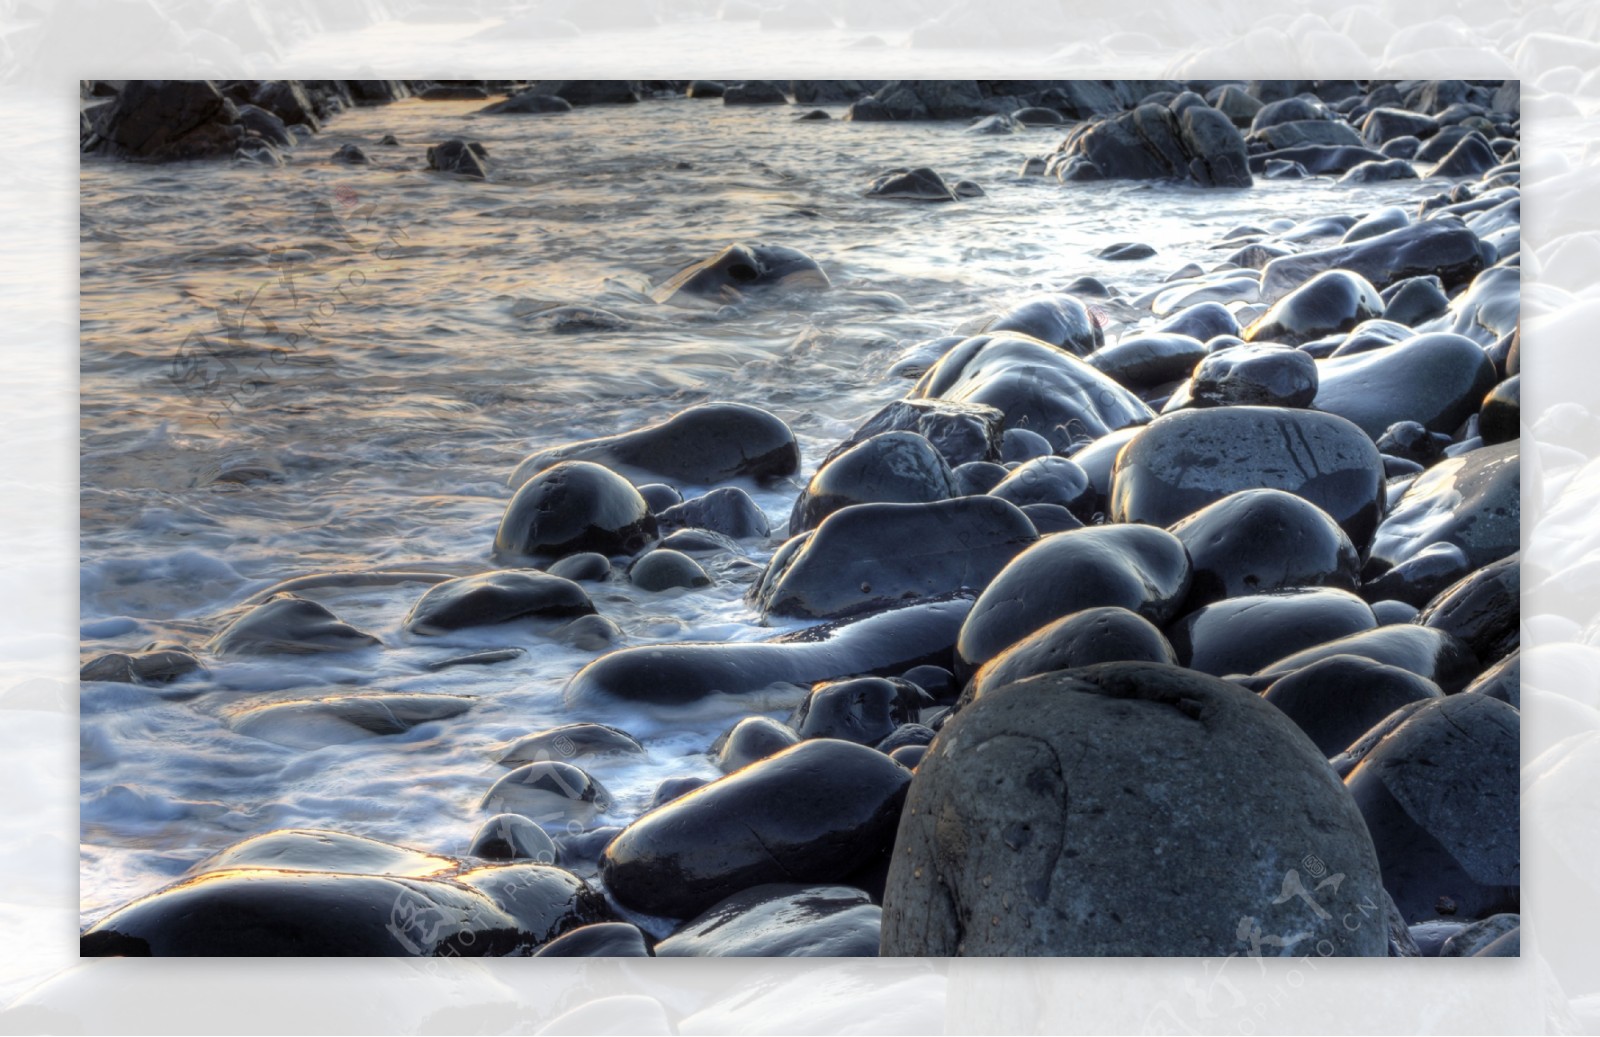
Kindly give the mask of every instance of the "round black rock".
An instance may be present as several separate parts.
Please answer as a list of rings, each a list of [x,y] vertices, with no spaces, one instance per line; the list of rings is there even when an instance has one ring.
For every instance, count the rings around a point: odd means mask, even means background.
[[[1198,407],[1241,405],[1255,405],[1297,408],[1309,406],[1316,396],[1319,378],[1316,362],[1306,353],[1298,349],[1265,345],[1244,345],[1212,352],[1199,361],[1191,375],[1186,394],[1188,405]]]
[[[522,485],[510,501],[496,537],[496,549],[507,554],[561,556],[591,551],[606,555],[633,554],[657,537],[656,519],[634,487],[614,472],[587,461],[567,461],[543,471]]]
[[[571,580],[533,570],[513,570],[486,573],[436,584],[421,597],[404,620],[405,628],[417,634],[439,634],[467,627],[493,625],[525,618],[566,618],[594,613],[595,609],[587,594]]]
[[[1363,321],[1382,315],[1384,304],[1376,288],[1365,278],[1351,271],[1335,269],[1318,274],[1277,302],[1241,335],[1248,342],[1274,342],[1293,346],[1334,333],[1347,331]]]
[[[600,922],[573,929],[537,949],[532,956],[559,957],[600,957],[609,958],[650,956],[643,933],[634,925],[622,922]]]
[[[881,911],[862,890],[847,886],[808,886],[788,883],[756,886],[721,901],[655,945],[657,957],[853,957],[878,955]]]
[[[711,748],[717,767],[725,773],[736,771],[756,761],[773,755],[797,743],[801,739],[791,727],[765,716],[751,716],[741,720],[714,742]]]
[[[956,494],[950,466],[925,437],[909,431],[894,431],[873,436],[832,459],[819,469],[795,503],[789,522],[790,535],[816,527],[826,516],[850,505],[869,503],[923,503],[947,499]]]
[[[1290,654],[1351,634],[1376,628],[1376,620],[1366,603],[1347,591],[1323,588],[1302,588],[1228,599],[1208,604],[1169,626],[1166,631],[1182,666],[1216,676],[1251,673]]]
[[[1049,536],[1023,552],[995,578],[974,605],[957,642],[958,663],[969,673],[1017,642],[1062,616],[1099,606],[1118,606],[1132,611],[1161,626],[1170,620],[1189,591],[1191,571],[1182,543],[1170,533],[1154,527],[1130,524],[1087,527]]]
[[[832,739],[812,739],[745,768],[648,813],[628,827],[607,848],[600,864],[606,886],[620,903],[638,911],[664,917],[686,918],[695,916],[730,896],[770,882],[834,883],[880,857],[891,847],[911,773],[872,748]]]
[[[1484,396],[1495,384],[1494,366],[1481,347],[1466,336],[1442,332],[1419,335],[1388,347],[1318,361],[1319,383],[1314,405],[1319,410],[1343,416],[1359,426],[1376,441],[1394,423],[1408,420],[1420,423],[1431,432],[1451,433],[1481,406]]]
[[[1037,630],[984,664],[974,676],[967,697],[977,698],[994,689],[1035,675],[1115,661],[1136,661],[1178,664],[1177,656],[1164,634],[1146,619],[1126,609],[1113,606],[1089,608],[1069,614]]]
[[[996,689],[951,718],[919,765],[906,803],[885,891],[881,951],[886,955],[1221,955],[1317,946],[1324,954],[1384,956],[1388,942],[1382,925],[1344,927],[1338,920],[1364,903],[1382,903],[1378,863],[1360,813],[1314,745],[1283,714],[1237,686],[1175,667],[1146,663],[1109,663],[1036,678]],[[1299,868],[1311,853],[1344,879],[1325,888]],[[1291,881],[1316,898],[1321,915],[1298,896],[1282,896]],[[1297,849],[1285,856],[1268,849],[1288,842]],[[1161,868],[1159,881],[1150,881],[1152,862]]]
[[[485,821],[476,834],[467,852],[469,856],[495,860],[534,860],[546,863],[556,863],[557,851],[555,844],[545,832],[530,820],[520,815],[507,813],[494,816]]]
[[[1330,587],[1354,592],[1358,586],[1358,559],[1356,549],[1340,526],[1316,505],[1283,490],[1248,488],[1206,506],[1171,527],[1171,532],[1185,545],[1194,571],[1190,592],[1182,611],[1189,612],[1213,601],[1300,587]]]
[[[1375,725],[1395,711],[1413,702],[1442,697],[1442,691],[1431,681],[1407,671],[1352,655],[1331,655],[1275,680],[1262,697],[1281,710],[1313,740],[1324,755],[1331,757],[1346,750]]]
[[[918,722],[923,708],[933,705],[933,699],[920,687],[898,678],[863,677],[817,685],[799,705],[790,720],[790,725],[802,739],[822,738],[839,739],[865,745],[876,745],[893,734],[903,725]]]
[[[658,548],[648,552],[635,561],[628,571],[629,578],[633,585],[647,591],[657,592],[671,589],[704,587],[712,584],[711,578],[699,564],[687,555],[669,548]]]

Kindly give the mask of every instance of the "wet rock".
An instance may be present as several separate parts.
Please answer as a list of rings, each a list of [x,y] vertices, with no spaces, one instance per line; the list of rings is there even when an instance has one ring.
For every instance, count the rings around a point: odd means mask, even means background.
[[[305,654],[354,650],[381,643],[376,637],[346,624],[323,605],[286,592],[280,592],[241,615],[207,644],[208,651],[220,655]]]
[[[722,487],[700,497],[657,511],[658,520],[662,528],[668,530],[680,527],[692,527],[711,530],[736,539],[767,537],[770,532],[770,526],[765,515],[747,492],[736,487]]]
[[[1166,409],[1175,410],[1182,406],[1199,407],[1251,405],[1297,408],[1309,407],[1316,395],[1319,379],[1316,362],[1307,354],[1291,347],[1268,345],[1239,345],[1209,353],[1195,366],[1186,386],[1175,392]]]
[[[1484,397],[1479,414],[1479,431],[1486,445],[1496,445],[1520,439],[1520,375],[1514,374],[1499,383]]]
[[[1122,607],[1091,607],[1064,616],[1015,643],[984,664],[974,676],[963,702],[981,696],[995,689],[1040,674],[1083,667],[1103,662],[1136,661],[1178,664],[1177,656],[1164,635],[1148,620]]]
[[[1050,457],[1054,455],[1054,450],[1049,440],[1029,429],[1013,428],[1005,431],[1001,438],[1001,447],[1000,460],[1003,466],[1023,463],[1038,458]]]
[[[352,144],[344,144],[331,156],[330,161],[348,164],[363,165],[370,164],[370,159],[359,146]]]
[[[1439,162],[1429,176],[1454,178],[1475,177],[1496,166],[1500,161],[1485,138],[1476,133],[1468,133]]]
[[[384,692],[276,702],[242,710],[229,721],[237,733],[296,748],[312,749],[405,733],[418,725],[457,716],[471,708],[472,700],[460,696],[411,693]]]
[[[935,731],[921,723],[903,723],[888,736],[875,745],[877,751],[892,755],[896,749],[907,746],[923,746],[929,744],[936,735]]]
[[[1449,333],[1427,333],[1390,346],[1318,362],[1319,382],[1314,407],[1349,419],[1377,440],[1393,423],[1411,419],[1433,432],[1450,433],[1475,411],[1495,381],[1494,367],[1480,347],[1469,338]]]
[[[661,512],[675,505],[682,503],[684,499],[677,489],[665,483],[648,483],[635,486],[639,493],[645,500],[651,511],[659,516]]]
[[[552,760],[568,760],[582,756],[645,755],[645,749],[635,738],[616,728],[592,722],[580,722],[563,725],[531,734],[512,742],[496,759],[503,766],[513,767],[528,763]]]
[[[982,326],[981,331],[989,336],[1010,333],[1027,336],[1068,351],[1079,357],[1086,357],[1102,347],[1104,338],[1100,323],[1081,300],[1070,293],[1037,295],[1021,301]]]
[[[1467,283],[1484,266],[1477,236],[1467,227],[1444,220],[1423,220],[1381,235],[1357,242],[1274,259],[1264,269],[1261,285],[1263,298],[1277,299],[1325,271],[1337,267],[1359,276],[1380,290],[1410,277],[1436,275],[1447,289]]]
[[[814,738],[752,765],[648,813],[632,824],[607,849],[600,863],[606,886],[622,905],[653,915],[683,918],[699,914],[729,896],[771,882],[834,883],[885,854],[892,843],[910,773],[876,750],[839,740]]]
[[[587,594],[572,581],[534,570],[511,570],[490,572],[433,585],[416,603],[402,623],[408,631],[419,634],[440,634],[463,628],[499,624],[526,618],[564,618],[595,613],[595,609]]]
[[[89,956],[414,956],[509,955],[525,953],[568,930],[610,917],[604,899],[576,876],[556,867],[528,864],[462,870],[459,862],[336,833],[285,831],[246,841],[173,885],[123,907],[94,924],[81,936],[80,953]]]
[[[656,945],[657,957],[876,957],[878,952],[881,911],[862,890],[846,886],[807,886],[787,883],[758,886],[724,899]]]
[[[669,548],[656,548],[640,557],[628,570],[629,578],[634,585],[646,591],[657,592],[671,589],[704,587],[713,584],[711,578],[700,565],[688,556]]]
[[[1041,537],[1083,527],[1086,523],[1063,506],[1049,503],[1024,504],[1021,509],[1038,532]]]
[[[1190,592],[1180,612],[1190,612],[1211,602],[1296,588],[1324,587],[1348,591],[1357,590],[1359,561],[1355,547],[1343,529],[1324,511],[1299,496],[1277,489],[1246,489],[1232,494],[1197,511],[1170,528],[1190,557],[1193,572]]]
[[[1415,326],[1446,313],[1450,302],[1443,291],[1437,278],[1430,276],[1407,278],[1385,294],[1386,302],[1383,318],[1407,326]]]
[[[1332,656],[1351,655],[1405,670],[1431,681],[1447,694],[1459,692],[1479,671],[1481,665],[1464,643],[1446,632],[1417,625],[1391,625],[1348,635],[1290,655],[1260,670],[1252,686],[1267,687],[1275,679]]]
[[[977,601],[962,628],[957,650],[960,663],[969,673],[1009,647],[1058,618],[1092,607],[1116,606],[1128,609],[1161,626],[1170,620],[1190,589],[1190,566],[1181,542],[1164,530],[1142,525],[1107,525],[1068,531],[1047,537],[1018,555],[990,584]]]
[[[1287,121],[1251,133],[1250,140],[1263,142],[1271,149],[1285,149],[1310,145],[1333,146],[1362,146],[1363,140],[1346,122],[1322,119]]]
[[[1418,422],[1407,420],[1398,422],[1388,427],[1376,441],[1379,450],[1386,455],[1412,461],[1424,467],[1441,458],[1446,447],[1450,446],[1450,437],[1443,433],[1431,432]]]
[[[582,106],[600,104],[635,103],[640,99],[634,84],[628,81],[608,80],[571,80],[567,81],[542,81],[532,85],[530,91],[557,96],[567,101],[574,106]]]
[[[1359,163],[1348,170],[1340,177],[1339,184],[1366,184],[1418,179],[1418,175],[1411,162],[1397,157],[1381,161],[1367,161]]]
[[[1162,321],[1153,329],[1153,333],[1160,334],[1186,335],[1203,342],[1208,342],[1221,335],[1238,335],[1242,329],[1233,313],[1219,301],[1205,301],[1185,307]]]
[[[1046,437],[1059,453],[1084,440],[1095,439],[1115,429],[1149,420],[1152,412],[1137,397],[1081,360],[1038,340],[1023,337],[983,335],[966,340],[947,353],[920,379],[911,396],[989,405],[1003,412],[1005,428],[1026,427]]]
[[[81,667],[79,681],[99,681],[136,684],[166,684],[190,673],[204,671],[198,659],[190,650],[179,645],[156,642],[137,652],[113,652],[96,657]]]
[[[984,100],[976,82],[967,80],[909,80],[889,82],[871,95],[852,104],[845,118],[855,121],[896,121],[966,119],[983,114]]]
[[[1470,568],[1479,568],[1517,551],[1520,543],[1520,471],[1518,442],[1488,446],[1440,461],[1412,482],[1375,535],[1363,578],[1371,580],[1435,544],[1448,543],[1461,549]]]
[[[989,490],[1003,481],[1009,472],[1002,464],[990,462],[970,462],[953,469],[952,473],[957,496],[961,497],[987,494]]]
[[[788,522],[791,534],[814,528],[827,516],[849,505],[872,503],[929,503],[954,496],[953,476],[948,464],[927,439],[912,432],[898,431],[878,434],[841,453],[820,468],[797,499]]]
[[[1237,406],[1179,411],[1161,416],[1133,438],[1115,459],[1109,512],[1112,521],[1169,525],[1235,492],[1253,488],[1283,489],[1315,504],[1337,522],[1360,552],[1370,544],[1382,513],[1384,469],[1376,447],[1358,427],[1338,416],[1297,409]]]
[[[974,461],[993,461],[1001,458],[1001,412],[991,407],[936,399],[901,399],[889,403],[860,426],[824,459],[824,465],[854,446],[883,432],[902,431],[913,432],[927,439],[952,468]]]
[[[1521,600],[1520,595],[1520,555],[1512,554],[1473,572],[1442,591],[1420,611],[1416,621],[1421,625],[1445,631],[1462,640],[1483,663],[1493,663],[1516,651],[1520,643]]]
[[[830,287],[830,280],[815,259],[798,249],[762,243],[734,243],[713,257],[687,266],[655,288],[650,295],[658,303],[681,306],[737,304],[753,293],[770,290],[823,289]]]
[[[610,811],[613,801],[609,793],[585,771],[574,765],[552,760],[545,760],[519,766],[496,781],[480,803],[482,809],[519,814],[542,823],[565,824],[571,820],[587,824],[598,815]]]
[[[532,90],[525,90],[480,109],[476,114],[487,115],[516,114],[556,114],[572,111],[573,105],[565,99],[561,97]]]
[[[869,197],[890,198],[914,201],[937,202],[955,201],[957,197],[952,187],[934,170],[925,167],[914,169],[896,168],[873,179],[866,193]]]
[[[980,591],[1015,555],[1038,537],[1028,519],[1008,502],[978,497],[961,497],[929,504],[870,504],[848,507],[833,513],[791,550],[787,544],[774,558],[750,593],[764,615],[831,618],[885,608],[910,599],[936,597],[964,590]]]
[[[1325,756],[1332,757],[1350,747],[1371,728],[1402,707],[1431,698],[1441,698],[1443,694],[1435,683],[1405,670],[1353,655],[1330,655],[1277,679],[1263,694],[1264,699],[1281,710],[1307,734]]]
[[[1009,685],[991,692],[951,719],[920,764],[908,797],[884,896],[883,955],[1161,955],[1290,954],[1317,946],[1334,955],[1385,955],[1387,937],[1380,926],[1343,927],[1338,917],[1382,896],[1377,862],[1359,812],[1311,743],[1278,711],[1238,687],[1178,668],[1151,663],[1108,663]],[[1343,879],[1332,884],[1300,871],[1298,861],[1239,847],[1277,845],[1286,839],[1314,854]],[[1152,885],[1148,862],[1169,857],[1185,862]],[[1319,904],[1320,915],[1302,897],[1282,895],[1292,884]],[[1147,796],[1152,787],[1173,798]]]
[[[545,832],[530,820],[517,814],[500,814],[486,820],[476,834],[467,852],[468,856],[494,860],[533,860],[545,863],[556,863],[557,851],[555,844]]]
[[[803,686],[851,675],[893,675],[925,663],[946,664],[970,604],[965,598],[894,609],[849,622],[808,629],[764,642],[720,644],[699,642],[620,649],[585,666],[566,686],[563,699],[571,707],[618,700],[668,705],[690,704],[715,694],[742,695],[765,691],[779,685]]]
[[[1369,148],[1340,145],[1307,144],[1293,147],[1283,148],[1250,157],[1249,164],[1252,172],[1260,173],[1273,164],[1297,165],[1309,175],[1335,175],[1342,174],[1365,162],[1383,160],[1386,156]]]
[[[1244,141],[1227,115],[1203,105],[1186,107],[1180,116],[1162,105],[1144,104],[1134,110],[1083,125],[1069,134],[1060,149],[1070,162],[1061,175],[1066,180],[1129,179],[1183,179],[1210,187],[1249,187],[1252,182]]]
[[[1127,388],[1136,390],[1150,388],[1187,377],[1209,353],[1204,343],[1188,335],[1140,333],[1124,338],[1089,355],[1086,359],[1089,364]]]
[[[740,721],[713,744],[711,750],[715,757],[716,766],[725,773],[730,773],[775,754],[796,744],[801,739],[790,726],[764,716],[750,716]]]
[[[455,174],[477,179],[484,179],[488,176],[485,161],[487,152],[479,142],[470,142],[456,138],[428,148],[426,155],[429,170]]]
[[[1361,122],[1361,134],[1368,144],[1377,146],[1399,137],[1409,136],[1421,138],[1433,135],[1439,128],[1438,122],[1430,116],[1391,107],[1379,107],[1368,112]]]
[[[647,809],[653,810],[709,783],[710,779],[697,776],[684,776],[675,778],[670,778],[660,783],[654,793]]]
[[[900,726],[918,721],[922,709],[933,704],[932,698],[918,686],[899,678],[863,677],[842,681],[821,683],[812,689],[790,719],[790,725],[802,739],[819,738],[840,739],[874,747],[894,733]]]
[[[1445,940],[1439,952],[1439,957],[1520,957],[1520,915],[1501,912],[1466,926]]]
[[[1520,647],[1474,679],[1463,693],[1480,693],[1500,700],[1520,710],[1521,706],[1521,694]]]
[[[907,745],[895,749],[889,755],[892,760],[898,764],[909,769],[915,769],[927,752],[927,746],[919,745]]]
[[[637,491],[616,473],[588,461],[564,461],[537,474],[521,485],[508,505],[496,537],[496,551],[517,555],[562,557],[578,553],[633,554],[656,537],[657,521]]]
[[[1372,833],[1386,887],[1408,924],[1454,914],[1470,919],[1518,909],[1520,880],[1519,823],[1519,714],[1508,705],[1492,698],[1474,695],[1425,700],[1392,717],[1350,754],[1359,761],[1345,780]]]
[[[1316,275],[1281,299],[1263,316],[1242,333],[1246,341],[1266,341],[1295,346],[1329,334],[1347,331],[1363,321],[1381,315],[1384,305],[1377,291],[1365,278],[1345,270],[1328,270]]]
[[[1020,507],[1035,504],[1052,504],[1067,508],[1079,521],[1088,521],[1094,514],[1095,493],[1086,472],[1070,459],[1046,455],[1022,463],[989,492],[990,496],[1006,500]]]
[[[1230,598],[1208,604],[1170,625],[1166,632],[1182,666],[1216,676],[1251,673],[1290,654],[1351,634],[1376,628],[1377,622],[1366,602],[1347,591],[1324,588],[1299,588],[1269,593]]]
[[[686,89],[685,96],[695,99],[715,99],[723,97],[726,91],[726,86],[722,82],[707,80],[693,80]]]
[[[246,132],[261,138],[277,148],[284,149],[293,147],[295,140],[286,127],[285,123],[275,114],[248,103],[237,105],[238,121]],[[360,149],[350,145],[345,145],[358,153]],[[366,162],[364,154],[360,161]],[[346,148],[341,148],[340,153],[344,152]],[[334,159],[338,159],[337,152]]]
[[[546,570],[550,575],[577,582],[597,582],[605,580],[610,573],[611,565],[610,561],[605,555],[594,552],[583,552],[576,554],[568,555],[552,563]]]
[[[1103,247],[1092,254],[1097,258],[1112,261],[1130,261],[1148,258],[1156,254],[1156,249],[1147,244],[1139,242],[1119,242]]]
[[[576,442],[537,453],[524,460],[510,479],[512,487],[520,486],[539,472],[564,461],[591,461],[625,472],[663,479],[682,485],[710,485],[741,477],[759,479],[782,478],[799,473],[800,453],[793,433],[781,419],[756,407],[732,403],[712,403],[687,408],[664,421],[626,433]]]
[[[233,103],[224,97],[213,82],[206,80],[128,80],[114,100],[97,111],[94,130],[111,153],[137,160],[155,162],[222,157],[232,154],[244,131],[238,124],[238,113]]]
[[[607,958],[646,957],[650,955],[643,932],[632,924],[620,922],[600,922],[573,929],[537,949],[532,956],[557,957],[594,957]]]
[[[722,97],[725,105],[749,105],[788,104],[788,99],[782,89],[772,82],[757,80],[750,80],[725,88]]]

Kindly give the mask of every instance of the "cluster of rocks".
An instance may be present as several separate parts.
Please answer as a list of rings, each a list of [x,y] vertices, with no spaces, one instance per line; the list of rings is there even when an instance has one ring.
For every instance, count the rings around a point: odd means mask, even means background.
[[[429,584],[404,622],[413,637],[512,622],[605,645],[605,621],[582,582],[625,578],[647,594],[711,580],[694,555],[744,541],[771,549],[746,598],[761,615],[820,623],[760,642],[649,645],[608,651],[576,672],[562,694],[576,721],[507,746],[468,861],[320,833],[276,833],[236,846],[176,885],[115,911],[84,935],[84,953],[264,953],[1368,955],[1514,954],[1518,924],[1519,194],[1514,161],[1404,209],[1239,227],[1216,244],[1226,258],[1131,296],[1092,279],[1028,299],[908,352],[909,392],[867,417],[808,473],[780,536],[737,481],[775,485],[806,473],[794,434],[780,417],[740,403],[701,404],[646,428],[541,450],[518,466],[493,549],[504,568],[465,578],[389,573]],[[724,776],[666,780],[642,816],[623,818],[587,758],[645,751],[629,733],[581,720],[590,711],[690,709],[712,698],[747,706],[707,753]],[[301,595],[311,577],[249,601],[205,648],[213,655],[382,650],[376,639]],[[830,285],[814,259],[783,246],[736,244],[666,280],[654,297],[673,306]],[[1223,85],[1211,103],[1187,93],[1091,124],[1205,133],[1294,101]],[[452,696],[354,696],[283,705],[379,735],[468,708]],[[1482,84],[1357,90],[1319,104],[1349,112],[1377,97],[1437,112],[1484,101]],[[94,679],[181,679],[182,649],[163,645],[90,663]],[[772,691],[804,689],[787,719],[773,717]],[[266,733],[293,727],[256,711],[236,722]],[[405,903],[403,937],[371,920]],[[334,933],[326,921],[335,905],[363,921]],[[1119,337],[1108,332],[1107,310],[1128,315]]]

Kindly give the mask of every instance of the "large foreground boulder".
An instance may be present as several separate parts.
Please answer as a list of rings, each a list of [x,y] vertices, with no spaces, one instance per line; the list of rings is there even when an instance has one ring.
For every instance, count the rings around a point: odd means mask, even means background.
[[[918,768],[905,806],[885,890],[882,951],[884,955],[979,956],[1013,955],[1384,956],[1388,947],[1378,860],[1359,810],[1315,746],[1283,714],[1242,688],[1176,667],[1149,663],[1108,663],[1036,677],[989,692],[947,722]]]

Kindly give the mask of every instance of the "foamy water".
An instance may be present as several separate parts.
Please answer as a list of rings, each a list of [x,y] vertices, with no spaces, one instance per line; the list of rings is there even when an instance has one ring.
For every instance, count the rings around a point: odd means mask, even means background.
[[[150,167],[86,160],[82,171],[81,626],[84,657],[168,639],[199,647],[244,600],[285,579],[336,569],[466,574],[485,570],[516,462],[540,447],[634,428],[701,401],[736,400],[773,410],[800,436],[805,475],[831,446],[910,385],[887,374],[906,347],[1087,273],[1138,295],[1190,260],[1211,267],[1232,249],[1219,240],[1235,226],[1404,205],[1439,189],[1414,182],[1345,189],[1325,179],[1226,192],[1136,183],[1070,185],[1016,175],[1024,157],[1054,148],[1059,127],[1000,137],[963,135],[959,124],[794,123],[798,108],[738,108],[682,99],[551,116],[471,116],[482,103],[407,103],[340,114],[280,170],[212,164]],[[667,776],[716,773],[703,751],[742,713],[733,708],[573,715],[560,704],[561,684],[594,656],[523,628],[481,628],[428,639],[405,635],[400,621],[427,585],[413,582],[305,591],[384,646],[335,656],[205,661],[210,671],[161,689],[86,682],[82,689],[81,913],[85,924],[245,836],[283,826],[331,828],[445,853],[463,852],[485,815],[478,802],[503,771],[491,754],[507,740],[575,719],[614,723],[643,740],[649,756],[585,763],[617,803],[598,823],[626,824]],[[629,644],[770,637],[742,597],[778,540],[711,564],[713,588],[650,595],[618,582],[586,587]],[[265,703],[369,691],[428,692],[471,697],[469,712],[397,735],[303,750],[236,733],[229,718]],[[738,239],[790,245],[815,255],[834,281],[833,291],[714,311],[658,307],[644,294],[652,283]],[[921,164],[981,183],[988,197],[937,207],[868,199],[861,192],[876,172]],[[425,146],[457,135],[485,143],[492,163],[486,184],[426,172]],[[624,319],[621,329],[555,333],[538,312],[555,303],[600,307]],[[520,661],[427,672],[425,664],[487,647],[523,647]],[[1100,262],[1090,252],[1117,241],[1147,241],[1158,255],[1135,263]],[[778,531],[798,485],[754,491]],[[375,164],[350,168],[326,161],[345,142],[361,144]]]

